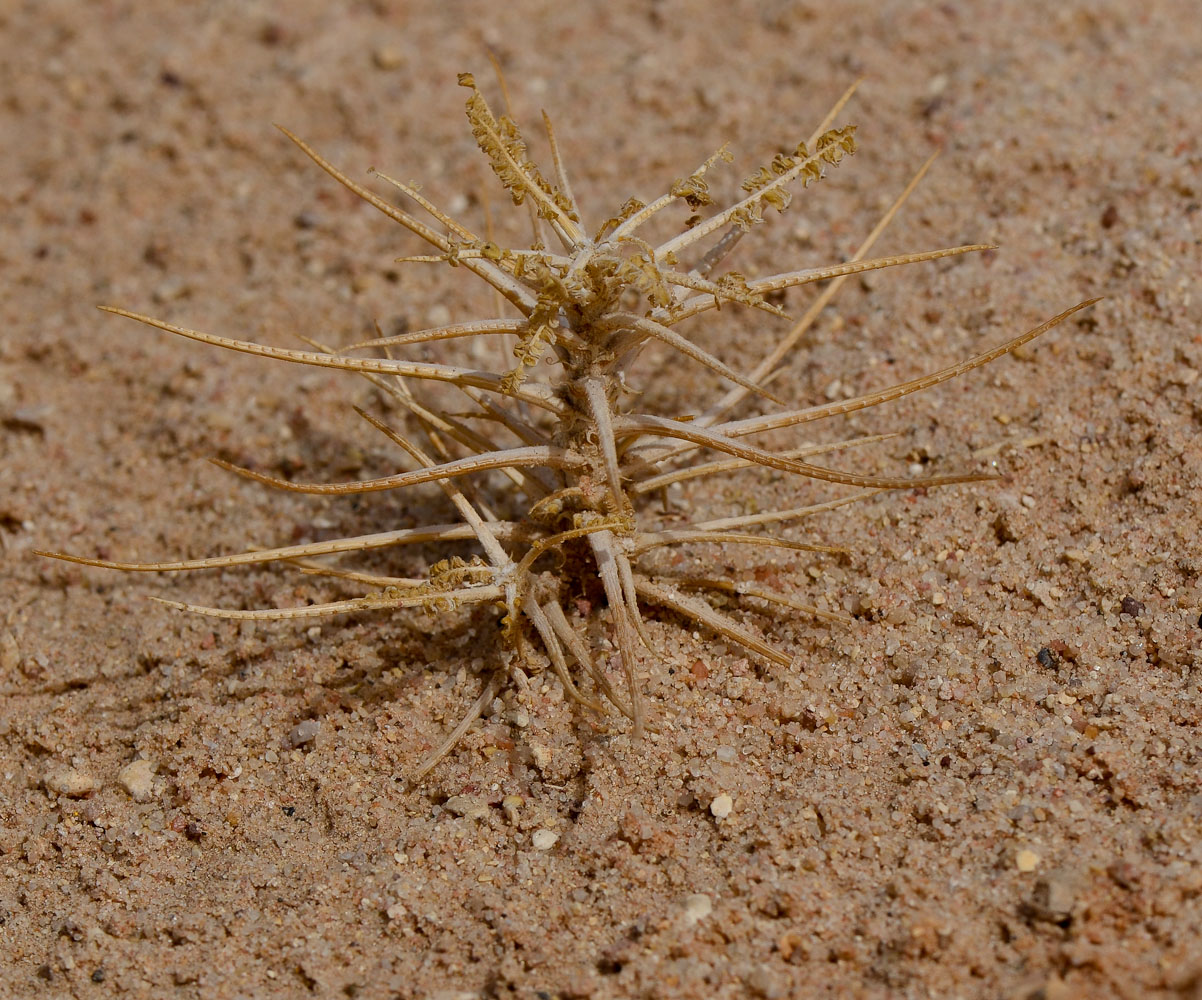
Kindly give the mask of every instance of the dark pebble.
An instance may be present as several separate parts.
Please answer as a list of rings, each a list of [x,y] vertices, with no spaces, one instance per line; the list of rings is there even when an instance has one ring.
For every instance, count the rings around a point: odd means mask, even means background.
[[[1122,599],[1120,609],[1121,613],[1129,615],[1132,617],[1140,617],[1145,610],[1145,605],[1131,596],[1127,596]]]
[[[1037,654],[1037,661],[1044,669],[1055,669],[1057,664],[1057,659],[1052,650],[1047,647],[1042,647]]]
[[[105,981],[106,975],[103,968],[96,968],[91,975],[91,981],[95,983],[101,983]]]

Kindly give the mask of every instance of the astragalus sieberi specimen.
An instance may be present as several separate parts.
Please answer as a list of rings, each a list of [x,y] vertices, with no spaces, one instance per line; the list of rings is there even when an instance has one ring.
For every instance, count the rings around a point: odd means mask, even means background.
[[[399,206],[352,180],[291,132],[285,132],[327,174],[429,245],[429,254],[403,258],[414,266],[442,262],[494,288],[500,314],[335,349],[310,340],[310,350],[288,349],[203,333],[114,307],[104,309],[189,339],[270,359],[360,373],[408,413],[402,429],[364,410],[360,415],[404,454],[402,470],[380,479],[303,484],[220,463],[232,471],[276,488],[300,493],[348,495],[438,483],[458,513],[459,521],[187,561],[128,563],[53,553],[59,559],[126,571],[183,571],[271,563],[288,564],[370,588],[360,595],[299,608],[238,610],[169,603],[190,612],[236,620],[305,619],[356,612],[485,605],[497,609],[501,650],[469,713],[414,777],[421,777],[451,747],[510,677],[521,683],[546,660],[569,697],[600,712],[610,704],[642,735],[648,713],[635,676],[639,661],[656,655],[643,618],[649,608],[662,608],[783,668],[793,659],[745,620],[706,601],[706,592],[842,622],[843,614],[803,604],[790,595],[685,565],[654,573],[651,554],[666,547],[703,545],[826,551],[823,546],[771,534],[769,530],[882,491],[938,486],[990,478],[976,471],[923,478],[860,475],[832,457],[888,435],[774,449],[760,442],[763,435],[874,407],[955,378],[1023,346],[1089,303],[1081,303],[995,348],[922,377],[852,398],[798,407],[773,392],[776,375],[842,282],[850,275],[988,249],[981,243],[873,258],[870,249],[927,168],[920,169],[852,257],[826,266],[755,276],[722,267],[743,237],[855,151],[855,126],[832,127],[850,89],[811,136],[749,175],[734,203],[716,209],[710,194],[710,173],[733,158],[724,146],[648,204],[632,198],[599,225],[586,223],[568,179],[552,127],[544,115],[551,170],[535,165],[515,121],[494,114],[470,74],[463,74],[468,120],[477,144],[515,205],[528,211],[533,235],[527,247],[501,247],[428,200],[415,186],[378,174],[399,193]],[[672,484],[703,477],[729,477],[759,467],[832,484],[831,499],[806,506],[683,523],[666,515],[660,499]],[[651,412],[640,407],[640,354],[652,342],[679,353],[682,363],[704,366],[727,382],[725,393],[708,402],[689,399],[681,412]],[[476,554],[439,561],[420,579],[355,571],[336,557],[376,548],[474,542]],[[704,318],[720,324],[732,309],[757,310],[765,317],[763,354],[747,367],[704,347],[718,341]],[[451,362],[464,339],[509,337],[515,362],[506,370],[486,371]],[[816,286],[801,317],[791,322],[779,307],[784,290],[804,285]],[[408,347],[444,340],[447,363],[405,360]],[[462,394],[454,409],[428,383],[443,383]],[[600,615],[607,639],[599,649],[588,618]],[[685,217],[659,238],[673,212]]]

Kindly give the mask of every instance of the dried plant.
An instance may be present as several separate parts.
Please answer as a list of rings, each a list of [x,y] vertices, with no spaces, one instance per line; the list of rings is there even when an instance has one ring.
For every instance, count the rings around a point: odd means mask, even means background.
[[[232,620],[308,619],[363,611],[491,605],[502,615],[503,654],[467,715],[413,777],[420,778],[453,746],[510,676],[522,686],[538,658],[528,640],[536,639],[569,698],[600,712],[607,702],[629,719],[636,739],[648,724],[635,670],[640,657],[655,653],[642,618],[645,606],[665,608],[769,661],[787,667],[792,658],[748,626],[697,596],[696,590],[733,594],[838,622],[848,619],[759,586],[690,572],[654,575],[646,569],[647,554],[665,547],[702,543],[822,551],[831,549],[762,533],[763,527],[793,522],[882,491],[970,482],[992,477],[975,472],[922,478],[869,476],[815,464],[817,456],[881,440],[883,435],[775,451],[753,443],[755,436],[872,407],[938,385],[1014,351],[1089,304],[1083,302],[998,347],[931,374],[853,398],[793,409],[770,390],[780,366],[848,275],[989,249],[974,244],[871,259],[869,250],[930,165],[924,165],[849,261],[753,278],[718,266],[769,209],[784,212],[797,185],[808,187],[855,150],[854,126],[830,127],[855,87],[844,94],[814,135],[745,179],[740,200],[710,214],[709,171],[731,158],[725,146],[649,205],[632,198],[597,229],[586,228],[565,174],[553,128],[543,115],[553,166],[550,180],[531,159],[513,118],[495,116],[468,73],[458,79],[470,92],[466,112],[476,142],[516,206],[527,205],[535,234],[528,249],[507,249],[480,237],[409,185],[379,174],[429,218],[427,222],[352,181],[287,129],[287,136],[337,182],[431,245],[433,254],[402,260],[446,263],[473,273],[510,304],[512,314],[372,340],[340,351],[310,341],[312,351],[292,350],[214,336],[113,307],[101,308],[191,340],[267,358],[360,373],[412,415],[425,437],[420,443],[362,409],[359,415],[409,455],[415,468],[378,479],[341,483],[297,483],[219,462],[224,469],[297,494],[352,495],[437,482],[463,521],[187,561],[129,563],[42,552],[79,564],[129,571],[185,571],[281,562],[372,586],[364,596],[290,609],[236,610],[163,602],[194,613]],[[858,489],[822,504],[668,526],[649,502],[673,483],[758,467]],[[736,305],[778,316],[782,290],[826,282],[803,315],[749,372],[735,370],[678,328],[701,314]],[[644,346],[656,341],[728,380],[732,387],[707,409],[671,416],[640,411],[629,378]],[[480,554],[438,562],[423,579],[382,577],[319,561],[321,557],[399,546],[475,540]],[[516,338],[512,370],[494,371],[392,358],[391,350],[432,342],[501,335]],[[625,685],[611,681],[606,658],[568,614],[577,597],[591,592],[602,606]],[[679,202],[692,211],[682,231],[656,245],[640,234],[650,220]],[[423,382],[443,382],[463,392],[472,412],[455,415],[413,391]],[[500,469],[511,489],[500,498],[470,484],[473,476]],[[778,408],[735,419],[733,413],[754,396]],[[539,360],[551,361],[554,378],[535,377]],[[354,356],[366,348],[385,356]],[[548,249],[548,232],[561,249]]]

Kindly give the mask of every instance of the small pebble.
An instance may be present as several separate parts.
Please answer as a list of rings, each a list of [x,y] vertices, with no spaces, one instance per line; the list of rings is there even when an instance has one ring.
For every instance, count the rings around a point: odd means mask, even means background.
[[[100,783],[93,777],[79,770],[73,769],[56,772],[43,778],[45,787],[51,791],[69,798],[80,798],[92,794],[100,787]]]
[[[550,850],[558,841],[559,835],[553,831],[546,829],[538,829],[532,836],[531,841],[532,845],[536,850],[543,851]]]
[[[141,759],[132,762],[124,767],[118,772],[117,779],[119,785],[137,802],[142,803],[150,801],[153,797],[154,767],[150,760]]]
[[[529,745],[535,766],[541,772],[545,773],[550,766],[552,758],[551,750],[547,747],[538,743],[530,742]]]
[[[5,631],[0,636],[0,673],[9,674],[14,673],[20,664],[21,656],[18,644],[11,632]]]
[[[1080,995],[1075,988],[1064,981],[1059,975],[1052,973],[1048,978],[1041,990],[1035,992],[1046,1000],[1072,1000]]]
[[[488,812],[488,806],[481,798],[467,795],[456,795],[447,799],[443,806],[445,810],[455,815],[475,819],[485,818]]]
[[[293,727],[288,736],[288,742],[291,747],[298,748],[313,742],[316,738],[320,729],[319,721],[312,719],[304,721]]]
[[[430,326],[445,326],[450,322],[451,316],[450,309],[445,305],[440,303],[433,306],[427,311],[425,318],[426,324]]]
[[[729,816],[733,809],[733,801],[730,795],[726,793],[721,793],[712,800],[710,806],[710,810],[713,816],[720,820]]]
[[[1131,596],[1125,596],[1122,600],[1120,606],[1120,613],[1136,618],[1140,617],[1145,612],[1145,605],[1141,602]]]
[[[16,828],[0,826],[0,855],[14,852],[20,846],[23,834]]]
[[[376,68],[383,70],[394,70],[400,68],[405,61],[399,48],[389,45],[383,45],[374,49],[372,53],[372,60]]]
[[[501,807],[508,821],[512,824],[516,824],[518,821],[520,808],[524,805],[524,800],[521,795],[506,795],[502,800]]]
[[[1015,857],[1015,862],[1016,866],[1020,872],[1027,873],[1034,871],[1037,867],[1040,861],[1040,857],[1036,853],[1029,849],[1023,849],[1018,851]]]
[[[1052,922],[1058,922],[1070,916],[1076,903],[1077,891],[1076,880],[1071,873],[1063,871],[1054,871],[1039,879],[1034,889],[1032,901],[1036,911],[1042,918]]]
[[[682,907],[684,920],[687,925],[694,925],[712,914],[713,904],[711,897],[702,893],[687,895],[682,901]]]

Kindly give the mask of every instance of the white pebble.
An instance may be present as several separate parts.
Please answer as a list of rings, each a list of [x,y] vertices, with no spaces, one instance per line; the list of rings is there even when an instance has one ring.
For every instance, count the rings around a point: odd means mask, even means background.
[[[153,787],[154,767],[150,760],[140,759],[132,762],[121,769],[117,776],[118,783],[134,801],[141,803],[150,801],[153,797]]]
[[[91,776],[79,770],[72,769],[57,772],[47,775],[44,779],[44,784],[46,788],[55,793],[69,798],[80,798],[91,794],[99,788],[99,782]]]
[[[686,925],[694,925],[712,914],[713,904],[711,897],[705,894],[698,893],[686,896],[682,901],[683,916]]]
[[[550,850],[557,842],[560,835],[548,829],[539,829],[533,833],[531,840],[532,845],[536,850],[543,851]]]
[[[730,815],[733,809],[733,801],[731,796],[726,793],[721,793],[712,800],[710,806],[710,810],[713,816],[720,820],[724,819]]]

